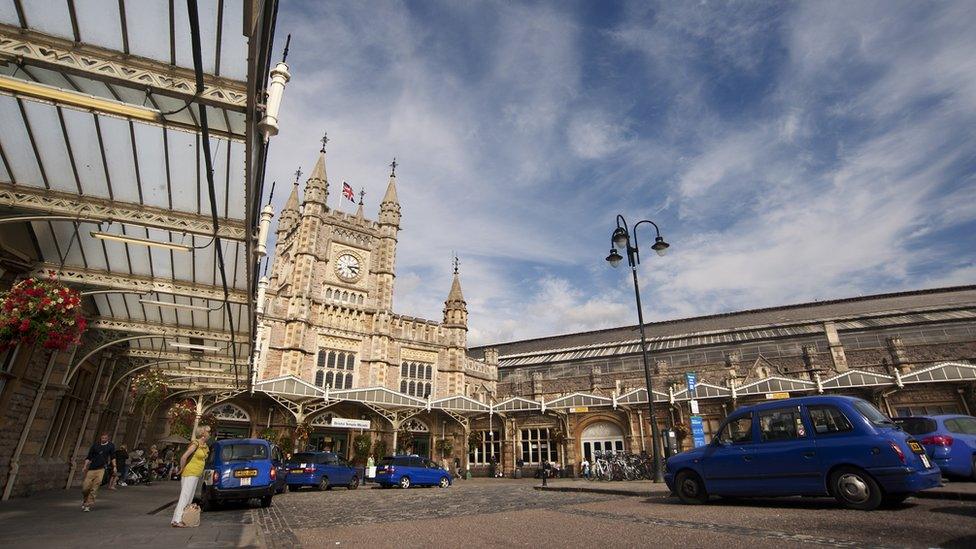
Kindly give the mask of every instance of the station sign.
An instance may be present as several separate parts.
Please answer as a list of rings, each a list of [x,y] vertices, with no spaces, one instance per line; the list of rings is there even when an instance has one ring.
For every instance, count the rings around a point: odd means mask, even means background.
[[[330,426],[335,428],[356,429],[361,429],[363,430],[370,429],[371,423],[369,420],[364,420],[333,417],[330,423]]]
[[[765,398],[770,400],[781,399],[786,399],[790,398],[790,392],[775,392],[773,393],[766,393]]]
[[[702,417],[698,415],[692,415],[690,419],[691,425],[691,430],[695,449],[706,445],[704,433]]]
[[[695,392],[697,385],[697,374],[694,372],[686,372],[685,374],[687,387],[689,396],[693,396]]]
[[[572,407],[568,409],[570,413],[584,413],[589,411],[589,407]]]

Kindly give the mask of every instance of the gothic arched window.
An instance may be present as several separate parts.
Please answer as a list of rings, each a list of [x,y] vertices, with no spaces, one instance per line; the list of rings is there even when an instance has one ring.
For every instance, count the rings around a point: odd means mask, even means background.
[[[409,395],[419,397],[425,397],[432,394],[433,384],[427,381],[433,379],[433,364],[429,363],[408,361],[403,361],[400,368],[401,382],[408,382],[407,386],[402,383],[400,385],[406,389],[400,391]]]
[[[432,378],[432,365],[428,364],[426,367],[425,372],[425,378],[429,380],[430,379]]]
[[[334,373],[330,371],[326,373],[325,378],[325,384],[330,387],[333,388],[338,388],[335,386],[334,379]]]
[[[334,368],[336,364],[336,352],[331,350],[328,354],[328,358],[327,365],[328,368]]]
[[[354,382],[355,360],[355,352],[343,351],[320,348],[319,353],[318,367],[324,372],[324,385],[331,387],[333,389],[349,389],[353,388]],[[319,385],[318,378],[316,376],[316,384]]]
[[[408,366],[407,362],[403,362],[401,366],[401,377],[404,378],[408,377]]]
[[[402,380],[400,386],[400,392],[406,394],[408,389],[407,382],[406,380]]]
[[[325,386],[324,385],[324,371],[320,369],[316,372],[315,377],[315,385],[321,387]]]

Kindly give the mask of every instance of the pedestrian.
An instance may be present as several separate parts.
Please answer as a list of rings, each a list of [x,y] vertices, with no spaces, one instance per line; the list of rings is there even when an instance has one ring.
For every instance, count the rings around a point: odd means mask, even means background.
[[[98,442],[94,443],[90,448],[84,463],[83,471],[84,475],[82,484],[83,502],[82,508],[83,512],[89,512],[94,504],[98,489],[102,482],[107,468],[115,469],[115,446],[110,442],[108,433],[102,433]]]
[[[589,479],[590,473],[590,464],[588,460],[584,457],[583,462],[582,460],[581,466],[583,474],[584,479]]]
[[[179,498],[172,517],[171,526],[183,528],[188,526],[181,521],[185,507],[191,503],[203,473],[204,467],[209,451],[207,443],[210,436],[210,427],[206,425],[198,428],[194,434],[194,439],[180,458],[181,490]]]
[[[542,467],[542,486],[547,486],[547,481],[550,471],[551,466],[549,461],[544,461]]]
[[[460,479],[463,478],[462,475],[461,462],[459,458],[455,456],[454,460],[455,470],[455,474],[456,478]]]
[[[128,469],[127,463],[128,457],[127,449],[125,444],[121,444],[115,453],[116,470],[117,474],[114,476],[116,485],[126,487],[127,485],[125,481]],[[115,489],[113,487],[109,489]]]

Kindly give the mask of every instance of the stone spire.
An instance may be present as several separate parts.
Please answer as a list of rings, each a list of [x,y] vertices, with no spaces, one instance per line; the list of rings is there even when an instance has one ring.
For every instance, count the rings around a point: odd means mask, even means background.
[[[455,255],[454,260],[454,272],[452,285],[447,300],[445,301],[444,316],[444,324],[447,326],[467,328],[467,314],[466,303],[463,297],[459,276],[459,260]]]
[[[361,188],[360,194],[359,192],[360,198],[358,205],[358,208],[355,215],[356,219],[362,221],[364,218],[364,202],[363,202],[365,194],[365,190]]]
[[[328,141],[327,135],[322,138],[322,145],[319,156],[307,181],[304,197],[304,202],[306,210],[321,210],[317,213],[327,210],[328,184],[326,169],[326,155],[325,146]],[[320,208],[309,208],[309,204],[317,204]],[[302,212],[308,214],[314,213],[311,211]]]
[[[299,216],[299,201],[298,197],[299,189],[299,179],[302,174],[300,166],[295,173],[296,178],[291,192],[281,213],[276,234],[280,235],[289,233],[294,228]]]
[[[384,224],[393,225],[398,227],[400,220],[400,206],[397,195],[395,170],[398,165],[395,158],[391,164],[391,171],[388,186],[380,207],[380,212],[379,223]]]

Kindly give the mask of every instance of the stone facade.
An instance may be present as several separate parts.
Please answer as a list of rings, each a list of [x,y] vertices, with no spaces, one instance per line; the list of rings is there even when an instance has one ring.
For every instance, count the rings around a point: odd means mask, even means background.
[[[771,375],[802,380],[824,379],[852,370],[901,375],[946,361],[976,363],[976,287],[970,286],[815,303],[649,324],[647,328],[650,367],[655,391],[675,393],[685,388],[685,372],[696,372],[699,383],[739,387]],[[469,353],[474,357],[490,356],[499,363],[498,399],[518,396],[547,402],[578,391],[611,397],[645,386],[636,326],[474,348]],[[503,439],[501,461],[507,471],[524,455],[524,435],[535,436],[535,429],[548,429],[549,445],[557,448],[558,461],[574,471],[585,452],[583,439],[588,427],[600,423],[615,435],[606,438],[630,452],[651,451],[649,415],[647,405],[560,411],[510,413],[492,426],[480,419],[471,426],[476,431],[493,429]],[[829,392],[855,395],[868,399],[891,416],[936,412],[969,414],[976,409],[976,385],[972,382],[933,382],[893,388],[852,388]],[[766,399],[761,395],[735,399],[723,398],[698,400],[708,441],[726,415],[737,407]],[[656,421],[662,431],[674,425],[687,425],[690,412],[688,401],[656,403]],[[690,435],[680,440],[683,449],[692,446]]]
[[[297,179],[279,219],[274,263],[268,283],[267,302],[260,320],[261,330],[258,380],[293,375],[318,386],[339,389],[382,386],[421,398],[462,394],[484,400],[495,395],[496,364],[467,357],[467,311],[456,267],[441,322],[400,315],[392,310],[394,290],[396,249],[401,217],[395,173],[391,173],[376,222],[364,216],[362,202],[354,215],[328,208],[329,184],[326,169],[326,154],[323,148],[306,183],[300,207]]]

